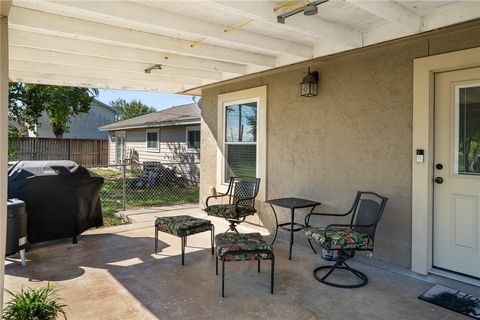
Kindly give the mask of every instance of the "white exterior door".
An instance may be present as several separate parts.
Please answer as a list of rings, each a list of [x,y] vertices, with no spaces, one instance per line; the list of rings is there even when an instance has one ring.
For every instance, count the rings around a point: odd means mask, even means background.
[[[434,189],[433,266],[471,276],[480,278],[480,67],[435,74],[435,145],[434,168]]]
[[[124,163],[125,155],[126,135],[127,134],[124,131],[120,132],[116,132],[116,136],[115,153],[116,160],[115,163],[118,164],[122,164]]]

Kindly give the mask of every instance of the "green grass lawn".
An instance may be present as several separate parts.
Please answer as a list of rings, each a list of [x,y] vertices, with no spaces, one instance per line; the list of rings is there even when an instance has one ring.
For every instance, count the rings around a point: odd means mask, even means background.
[[[150,186],[138,187],[134,186],[137,178],[138,177],[130,173],[126,173],[126,208],[130,209],[146,207],[171,205],[189,203],[194,203],[199,201],[199,191],[198,187],[182,186],[166,186],[161,184]],[[122,220],[116,217],[111,213],[123,210],[123,191],[122,172],[114,169],[92,168],[91,170],[100,176],[104,177],[105,181],[100,193],[105,226],[110,226],[122,224]]]

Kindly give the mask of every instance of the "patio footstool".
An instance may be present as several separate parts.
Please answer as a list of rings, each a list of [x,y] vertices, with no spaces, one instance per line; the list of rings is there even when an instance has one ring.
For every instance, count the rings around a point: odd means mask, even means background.
[[[215,237],[216,249],[216,275],[218,275],[218,260],[222,260],[222,297],[224,297],[225,261],[258,261],[258,272],[260,272],[260,260],[271,260],[271,292],[273,295],[274,283],[274,263],[275,259],[272,246],[265,241],[262,236],[258,233],[239,234],[239,233],[228,232],[228,233],[219,234]]]
[[[185,215],[179,216],[157,217],[155,221],[155,254],[157,254],[158,248],[158,232],[161,231],[181,238],[181,243],[182,265],[184,265],[184,256],[187,239],[187,236],[207,231],[211,231],[211,252],[214,256],[214,225],[208,220]]]

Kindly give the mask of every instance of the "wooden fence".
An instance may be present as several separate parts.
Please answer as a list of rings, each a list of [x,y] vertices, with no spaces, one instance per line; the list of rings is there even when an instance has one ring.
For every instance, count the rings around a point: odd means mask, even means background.
[[[65,139],[43,138],[31,138],[23,137],[10,140],[10,144],[16,153],[15,160],[70,160],[82,165],[101,165],[108,164],[108,140],[78,139]]]

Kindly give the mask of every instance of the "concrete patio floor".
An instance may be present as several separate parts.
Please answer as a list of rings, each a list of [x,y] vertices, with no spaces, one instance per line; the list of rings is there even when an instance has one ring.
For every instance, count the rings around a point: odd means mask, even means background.
[[[215,259],[210,253],[208,232],[189,237],[186,253],[185,266],[181,266],[179,238],[160,232],[159,255],[153,254],[154,242],[153,220],[155,215],[176,215],[187,214],[200,217],[207,217],[199,208],[169,208],[174,210],[153,208],[128,212],[135,223],[116,227],[92,230],[84,233],[75,246],[68,239],[34,246],[27,254],[28,264],[24,267],[12,259],[6,264],[5,287],[10,290],[19,290],[22,286],[33,287],[43,285],[50,281],[58,290],[68,307],[67,319],[297,319],[463,319],[463,316],[417,299],[419,295],[431,287],[430,283],[359,262],[351,261],[353,265],[368,275],[370,282],[366,287],[355,289],[337,289],[318,283],[312,276],[312,269],[325,262],[307,247],[295,246],[292,262],[287,259],[288,245],[284,240],[277,240],[274,247],[276,255],[275,292],[272,296],[269,291],[270,261],[263,262],[261,274],[257,274],[255,262],[234,262],[226,264],[226,298],[221,298],[221,276],[215,276]],[[267,236],[266,230],[243,223],[239,228],[240,232],[258,231]],[[212,218],[218,233],[228,229],[225,220]]]

